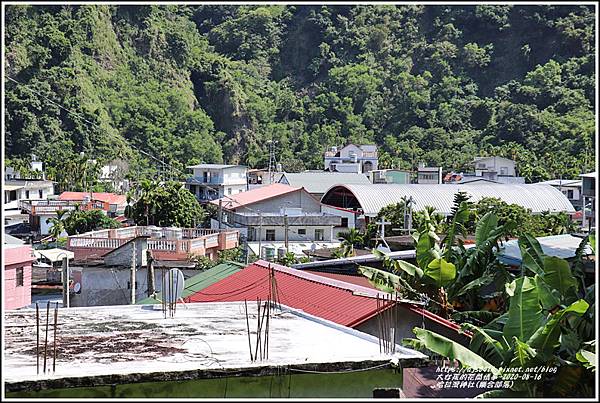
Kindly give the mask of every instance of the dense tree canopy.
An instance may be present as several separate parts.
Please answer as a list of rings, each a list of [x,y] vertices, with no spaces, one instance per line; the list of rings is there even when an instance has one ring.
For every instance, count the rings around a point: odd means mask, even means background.
[[[378,143],[383,167],[414,168],[419,161],[461,170],[476,156],[494,154],[516,159],[519,173],[531,182],[556,177],[570,178],[593,168],[595,139],[594,13],[593,6],[569,5],[357,5],[265,6],[167,5],[79,5],[53,6],[11,5],[6,8],[6,72],[10,78],[5,82],[6,152],[13,159],[29,159],[32,151],[57,174],[68,171],[80,152],[100,162],[121,158],[130,161],[130,179],[156,176],[156,160],[163,160],[176,171],[191,163],[243,163],[255,168],[267,165],[269,139],[277,139],[277,159],[292,170],[320,168],[325,147],[353,142]],[[136,150],[140,149],[154,156],[153,160]]]

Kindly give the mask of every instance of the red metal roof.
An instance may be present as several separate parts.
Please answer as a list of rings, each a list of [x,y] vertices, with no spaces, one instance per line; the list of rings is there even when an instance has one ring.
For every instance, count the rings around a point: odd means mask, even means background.
[[[376,289],[369,281],[366,277],[334,273],[321,272],[306,270],[304,270],[305,272],[345,282],[358,285],[364,287],[373,288],[371,289]]]
[[[113,193],[103,193],[93,192],[90,199],[113,204],[126,204],[126,196]],[[85,197],[91,194],[88,192],[64,192],[59,196],[59,200],[79,201],[83,201]]]
[[[370,296],[356,294],[356,293],[376,295],[376,291],[371,289],[288,268],[278,265],[272,264],[279,293],[279,301],[283,304],[293,308],[300,309],[307,313],[345,326],[354,327],[376,315],[377,311],[377,300]],[[259,261],[250,265],[238,272],[188,297],[187,302],[210,302],[225,301],[229,302],[246,300],[254,301],[258,298],[268,300],[270,288],[268,262]]]
[[[223,208],[228,209],[233,209],[241,207],[278,196],[300,190],[302,188],[291,187],[291,186],[279,183],[274,183],[274,184],[263,186],[247,191],[235,194],[221,199]],[[210,202],[217,205],[219,204],[219,199]]]

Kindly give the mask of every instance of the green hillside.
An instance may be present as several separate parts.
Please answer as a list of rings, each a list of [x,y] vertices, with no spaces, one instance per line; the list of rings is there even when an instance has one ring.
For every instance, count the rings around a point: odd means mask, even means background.
[[[354,142],[379,144],[381,167],[410,168],[421,162],[460,170],[475,156],[493,153],[517,159],[519,173],[532,182],[556,177],[571,178],[594,167],[594,94],[594,6],[406,6],[311,6],[17,6],[6,6],[6,157],[18,161],[37,154],[55,178],[77,165],[81,153],[104,162],[118,157],[130,163],[132,179],[155,172],[155,164],[133,146],[180,169],[191,163],[240,163],[263,168],[268,162],[268,140],[277,139],[277,159],[289,170],[322,168],[322,154],[326,147]]]

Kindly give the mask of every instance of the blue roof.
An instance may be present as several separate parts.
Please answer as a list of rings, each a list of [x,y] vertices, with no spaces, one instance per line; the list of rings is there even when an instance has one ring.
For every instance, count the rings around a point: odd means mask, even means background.
[[[544,254],[565,259],[573,258],[578,247],[583,239],[569,234],[557,235],[536,238],[540,244]],[[520,250],[518,244],[518,240],[514,239],[504,243],[498,254],[499,261],[504,264],[515,266],[519,266],[522,260]],[[591,248],[588,244],[584,250],[585,255],[593,254]]]

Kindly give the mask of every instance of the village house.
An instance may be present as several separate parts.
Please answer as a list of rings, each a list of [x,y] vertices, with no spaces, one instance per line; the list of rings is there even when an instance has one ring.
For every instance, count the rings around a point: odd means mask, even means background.
[[[188,166],[187,168],[193,170],[193,176],[186,178],[185,188],[194,194],[199,201],[206,202],[226,196],[234,195],[248,190],[247,166],[239,165],[207,164],[198,164],[200,165]]]
[[[352,143],[338,150],[338,147],[331,147],[324,155],[324,170],[332,172],[357,173],[364,173],[378,169],[378,154],[376,145],[363,145],[357,146]]]
[[[325,213],[320,202],[312,196],[303,188],[293,187],[279,183],[275,183],[231,196],[227,196],[211,202],[222,209],[222,219],[211,219],[211,228],[237,228],[247,241],[248,246],[256,256],[267,256],[274,257],[277,249],[283,248],[296,254],[302,255],[302,249],[307,249],[313,242],[319,247],[334,247],[339,245],[334,233],[334,227],[339,227],[343,221],[340,215],[333,214],[334,208]]]
[[[408,171],[396,169],[379,169],[377,170],[373,170],[368,173],[368,176],[371,182],[375,184],[387,183],[406,184],[411,184],[411,173]]]
[[[31,302],[32,261],[35,259],[32,253],[32,249],[31,245],[9,244],[3,243],[4,275],[4,283],[2,291],[4,302],[4,309],[16,309],[28,306]]]
[[[36,351],[35,309],[5,312],[5,325],[3,368],[6,396],[10,398],[34,398],[76,396],[83,397],[244,398],[343,398],[372,398],[376,389],[403,388],[403,369],[426,365],[427,355],[395,343],[388,352],[382,352],[378,338],[281,304],[259,312],[257,303],[253,301],[245,301],[190,304],[165,314],[160,305],[133,305],[127,306],[59,309],[56,339],[51,334],[50,343],[57,339],[57,350],[51,350],[46,361],[42,354],[39,372]],[[268,313],[267,325],[258,328],[259,313],[263,317]],[[46,373],[42,372],[46,362],[56,371]],[[260,331],[262,337],[259,343],[257,335]]]
[[[442,184],[442,167],[426,167],[424,163],[420,163],[417,169],[417,178],[416,182],[419,184]]]
[[[596,189],[596,171],[591,173],[581,174],[582,180],[582,213],[583,211],[582,219],[583,225],[585,228],[587,223],[587,231],[591,231],[596,226],[592,225],[595,221],[596,197],[595,187]]]
[[[83,211],[92,210],[96,209],[101,210],[108,216],[112,218],[117,218],[123,216],[127,203],[126,196],[113,193],[87,192],[62,192],[57,199],[23,200],[19,202],[19,207],[22,212],[29,215],[29,223],[33,232],[43,236],[49,234],[52,224],[47,222],[51,218],[57,218],[57,211],[72,211],[77,208]]]

